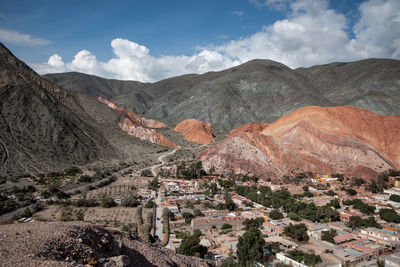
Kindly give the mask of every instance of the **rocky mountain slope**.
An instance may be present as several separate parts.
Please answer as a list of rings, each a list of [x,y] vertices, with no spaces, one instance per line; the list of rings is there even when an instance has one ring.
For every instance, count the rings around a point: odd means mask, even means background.
[[[214,137],[213,133],[210,128],[211,124],[212,123],[207,123],[200,121],[192,119],[188,119],[181,122],[174,128],[174,131],[181,133],[187,141],[203,144],[209,144],[214,143]]]
[[[56,84],[73,92],[78,92],[83,93],[90,96],[100,96],[105,98],[110,99],[119,95],[127,94],[135,91],[139,87],[144,84],[136,81],[123,81],[112,79],[107,79],[91,75],[75,72],[70,72],[66,73],[59,73],[44,75],[42,76],[51,82]]]
[[[122,130],[126,132],[130,135],[134,136],[142,140],[161,145],[166,146],[177,148],[178,146],[166,138],[161,134],[153,129],[165,128],[167,126],[165,124],[155,120],[136,115],[123,108],[120,107],[114,103],[107,100],[101,97],[97,97],[97,100],[105,104],[111,108],[120,112],[123,121],[120,122],[119,125]]]
[[[92,97],[80,93],[68,92],[38,75],[24,63],[16,58],[6,47],[0,44],[0,170],[0,176],[12,176],[24,173],[35,173],[61,170],[70,165],[81,165],[105,159],[109,162],[143,157],[143,151],[157,151],[156,146],[128,135],[119,129],[118,124],[122,121],[119,112],[110,109]]]
[[[379,115],[370,111],[361,108],[345,106],[327,108],[311,106],[303,108],[283,117],[262,129],[255,127],[253,131],[245,130],[238,130],[231,133],[227,139],[217,145],[202,152],[199,156],[206,168],[213,166],[220,172],[228,172],[232,170],[242,173],[250,172],[265,177],[280,177],[291,172],[310,171],[329,174],[337,172],[367,178],[377,177],[378,173],[387,169],[400,167],[400,117]]]
[[[0,265],[20,267],[31,266],[140,266],[146,267],[163,266],[212,266],[206,261],[198,258],[185,256],[176,254],[169,250],[161,247],[151,246],[134,239],[130,238],[128,234],[100,227],[89,223],[77,222],[59,223],[61,222],[34,222],[36,223],[15,224],[3,225],[0,229]]]
[[[335,63],[307,68],[292,69],[280,63],[268,60],[253,60],[239,66],[218,72],[212,72],[199,75],[186,75],[172,78],[149,84],[144,84],[134,88],[132,92],[118,95],[111,100],[135,113],[158,119],[171,125],[175,125],[186,119],[195,119],[212,123],[212,129],[216,135],[224,134],[244,124],[262,121],[268,123],[272,122],[284,115],[303,107],[312,105],[323,106],[351,105],[368,109],[381,114],[392,115],[400,115],[400,110],[395,107],[400,104],[400,84],[398,80],[400,73],[400,61],[388,59],[369,59],[360,61],[347,63]]]

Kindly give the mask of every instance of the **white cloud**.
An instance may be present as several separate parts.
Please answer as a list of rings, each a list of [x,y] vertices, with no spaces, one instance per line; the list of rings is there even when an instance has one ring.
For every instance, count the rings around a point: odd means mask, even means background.
[[[56,54],[50,57],[47,63],[32,66],[40,73],[71,71],[78,71],[110,78],[136,80],[146,82],[150,82],[173,76],[189,73],[201,73],[221,70],[258,58],[270,59],[281,62],[293,68],[301,66],[308,66],[336,61],[349,61],[372,57],[400,58],[400,12],[400,0],[370,0],[363,3],[359,6],[360,17],[353,28],[349,30],[348,21],[344,15],[329,8],[329,1],[298,0],[294,1],[276,0],[259,2],[263,4],[274,3],[283,3],[288,4],[288,10],[286,18],[278,21],[271,25],[264,26],[262,30],[250,36],[236,40],[227,41],[221,45],[217,46],[212,44],[205,47],[198,47],[198,51],[191,56],[177,55],[170,55],[158,57],[152,56],[148,48],[131,41],[119,38],[112,40],[111,44],[115,56],[106,62],[98,61],[92,53],[86,50],[82,50],[76,54],[72,62],[63,62],[61,57]],[[354,37],[350,38],[347,31],[354,31]]]
[[[348,45],[349,50],[361,57],[387,57],[400,58],[400,1],[396,0],[389,1],[379,0],[371,0],[361,4],[359,10],[361,14],[361,18],[354,27],[355,38]]]
[[[0,29],[0,41],[17,45],[26,46],[41,46],[46,45],[51,43],[51,41],[44,39],[36,37],[32,37],[31,35],[18,32],[18,31],[9,30],[5,29]]]
[[[233,12],[233,14],[239,17],[241,17],[245,14],[244,13],[243,11],[237,11]]]
[[[257,7],[260,7],[267,6],[274,9],[278,10],[282,10],[286,9],[289,3],[293,1],[291,0],[249,0],[249,2]]]

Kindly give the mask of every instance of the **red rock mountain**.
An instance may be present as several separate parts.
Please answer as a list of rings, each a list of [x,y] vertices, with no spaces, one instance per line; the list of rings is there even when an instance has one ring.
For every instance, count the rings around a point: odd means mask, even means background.
[[[229,133],[228,132],[227,137],[231,137],[238,134],[239,133],[243,132],[244,133],[246,132],[258,134],[266,128],[269,125],[262,122],[257,122],[259,123],[254,123],[246,124],[240,127],[233,130]]]
[[[208,123],[201,121],[200,121],[193,119],[189,119],[181,122],[174,128],[174,131],[178,132],[182,134],[186,140],[197,143],[203,144],[207,144],[214,143],[214,137],[213,133],[210,128],[211,124],[212,123]]]
[[[123,119],[119,124],[120,128],[124,131],[131,135],[143,140],[162,145],[177,148],[178,146],[169,140],[159,133],[153,129],[163,128],[167,126],[159,121],[147,118],[134,114],[112,102],[102,97],[98,97],[97,100],[107,105],[111,108],[115,110],[119,111]]]
[[[228,138],[217,145],[202,152],[199,156],[206,168],[213,166],[220,172],[228,172],[232,170],[243,173],[250,171],[264,177],[279,177],[290,172],[307,171],[312,171],[329,174],[335,172],[366,178],[375,178],[379,172],[392,168],[400,168],[400,116],[383,116],[361,108],[345,106],[326,108],[311,106],[296,111],[283,117],[261,130],[257,127],[248,126],[239,128],[231,132]]]

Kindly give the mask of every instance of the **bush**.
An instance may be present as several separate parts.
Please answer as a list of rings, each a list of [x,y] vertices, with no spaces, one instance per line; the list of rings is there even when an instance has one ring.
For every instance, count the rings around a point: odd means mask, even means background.
[[[150,199],[147,203],[146,202],[145,208],[152,208],[157,206],[155,202],[154,201]]]
[[[73,166],[64,170],[64,174],[68,176],[74,176],[79,173],[82,173],[82,170],[79,168],[75,166]]]
[[[123,203],[123,206],[128,207],[136,207],[141,203],[135,198],[130,198],[126,199]]]
[[[232,227],[232,225],[227,223],[225,223],[221,228],[222,230],[231,229]]]
[[[86,175],[82,175],[78,180],[78,182],[88,183],[93,182],[93,177]]]
[[[110,198],[105,198],[107,199],[103,199],[101,202],[101,206],[107,208],[115,207],[117,205],[114,201],[114,200]]]
[[[147,169],[145,171],[144,169],[141,173],[141,176],[146,177],[153,177],[153,174],[151,170]]]

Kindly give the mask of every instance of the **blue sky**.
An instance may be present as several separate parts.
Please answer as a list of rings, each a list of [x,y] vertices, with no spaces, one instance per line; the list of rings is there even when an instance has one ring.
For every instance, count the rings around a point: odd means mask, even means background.
[[[400,52],[393,43],[400,45],[399,18],[400,0],[369,0],[365,1],[335,0],[212,0],[192,1],[188,0],[174,1],[157,0],[81,1],[72,0],[68,1],[16,1],[2,0],[0,6],[0,40],[17,56],[25,61],[40,73],[71,71],[79,71],[112,78],[152,81],[176,75],[193,72],[200,73],[212,70],[218,70],[233,66],[254,58],[268,58],[279,61],[291,67],[307,66],[335,61],[346,61],[372,57],[382,57],[399,58]],[[381,21],[372,19],[377,15],[384,17]]]

